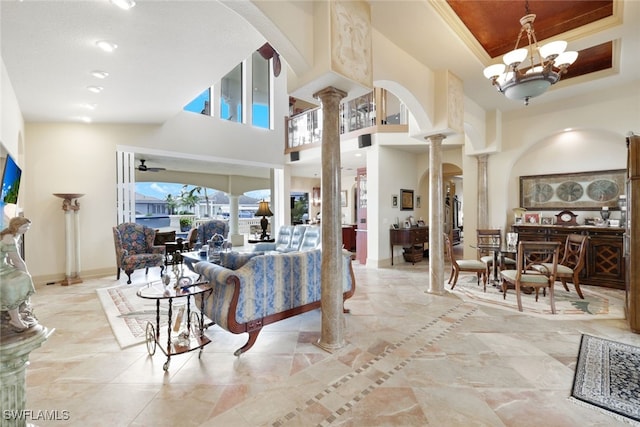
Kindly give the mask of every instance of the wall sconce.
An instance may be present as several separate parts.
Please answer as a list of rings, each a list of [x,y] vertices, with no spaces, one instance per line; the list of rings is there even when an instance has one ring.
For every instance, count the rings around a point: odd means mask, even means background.
[[[316,207],[321,205],[321,192],[320,187],[313,187],[312,192],[312,205]]]

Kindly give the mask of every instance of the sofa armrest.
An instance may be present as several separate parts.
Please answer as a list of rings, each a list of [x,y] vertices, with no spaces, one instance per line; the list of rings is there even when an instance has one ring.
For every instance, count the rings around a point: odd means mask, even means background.
[[[197,262],[192,269],[210,283],[208,286],[212,288],[212,292],[203,294],[196,295],[196,306],[201,309],[203,314],[205,315],[216,324],[226,330],[230,330],[228,322],[231,306],[234,302],[234,296],[237,304],[237,295],[235,295],[238,281],[233,270],[228,269],[219,265],[205,261]],[[204,297],[204,302],[200,299]]]

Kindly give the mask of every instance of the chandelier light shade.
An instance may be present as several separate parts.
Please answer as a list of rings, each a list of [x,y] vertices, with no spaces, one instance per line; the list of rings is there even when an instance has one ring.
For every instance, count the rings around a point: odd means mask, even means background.
[[[256,217],[263,216],[260,222],[261,226],[262,232],[260,239],[263,240],[267,240],[269,237],[267,233],[268,221],[266,217],[270,217],[273,216],[273,212],[270,210],[268,202],[264,201],[259,202],[258,210],[254,213]]]
[[[565,51],[568,42],[562,41],[554,41],[539,47],[533,26],[536,15],[529,12],[528,0],[526,6],[526,15],[520,19],[521,28],[514,49],[503,56],[503,64],[493,64],[484,69],[484,76],[491,81],[494,86],[509,99],[524,101],[525,105],[529,105],[529,99],[543,94],[552,85],[559,81],[562,74],[566,74],[567,68],[577,60],[578,53],[574,51]],[[528,46],[519,48],[520,41],[526,33]]]

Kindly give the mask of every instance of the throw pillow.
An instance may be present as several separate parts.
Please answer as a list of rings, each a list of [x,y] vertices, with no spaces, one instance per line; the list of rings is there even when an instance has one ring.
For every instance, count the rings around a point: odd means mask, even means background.
[[[245,264],[252,258],[259,255],[263,255],[263,252],[257,252],[243,253],[231,251],[229,252],[220,252],[220,266],[233,270],[237,270]]]

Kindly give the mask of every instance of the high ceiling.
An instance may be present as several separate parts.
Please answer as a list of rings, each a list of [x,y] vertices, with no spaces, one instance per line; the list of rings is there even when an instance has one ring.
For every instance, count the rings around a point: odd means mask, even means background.
[[[87,115],[95,123],[163,123],[181,110],[184,105],[221,77],[265,42],[262,35],[222,3],[215,1],[139,1],[133,10],[121,11],[107,0],[85,1],[7,1],[0,2],[1,53],[25,120],[35,122],[77,122]],[[499,61],[501,54],[513,48],[520,28],[519,18],[525,14],[525,1],[485,0],[371,0],[372,23],[376,30],[432,69],[449,69],[464,81],[466,95],[483,108],[507,110],[524,108],[521,103],[507,100],[496,92],[482,75],[483,67]],[[640,21],[640,1],[584,0],[565,1],[530,0],[529,9],[538,16],[534,25],[541,45],[548,38],[563,38],[569,42],[569,49],[581,51],[574,73],[590,73],[576,78],[568,75],[543,96],[532,100],[532,104],[542,104],[595,90],[638,82],[640,35],[636,23]],[[94,47],[96,40],[108,40],[119,44],[115,53],[108,55]],[[101,81],[90,73],[97,70],[107,71],[110,75]],[[89,93],[86,88],[92,85],[105,87],[101,94]],[[94,105],[94,110],[86,109],[86,104]]]

